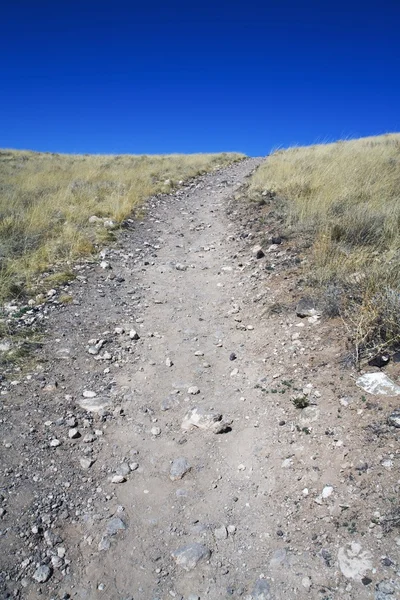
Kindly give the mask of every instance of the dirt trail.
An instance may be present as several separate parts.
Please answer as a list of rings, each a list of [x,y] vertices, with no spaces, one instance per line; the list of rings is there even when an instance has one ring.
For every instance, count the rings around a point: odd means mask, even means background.
[[[18,554],[3,559],[11,579],[6,584],[19,598],[142,600],[243,598],[248,599],[390,600],[399,596],[397,531],[384,534],[376,511],[385,511],[398,488],[392,467],[397,456],[393,431],[385,429],[369,438],[364,427],[383,419],[376,406],[367,408],[348,371],[344,376],[337,365],[344,344],[329,323],[297,318],[295,311],[266,318],[264,308],[285,297],[291,302],[295,287],[293,272],[265,270],[266,259],[258,260],[251,253],[251,223],[241,208],[230,204],[234,193],[260,161],[250,159],[182,187],[177,194],[149,200],[144,219],[121,234],[118,244],[103,254],[96,267],[82,265],[79,279],[69,289],[76,302],[48,313],[48,338],[41,366],[30,379],[15,386],[14,399],[19,397],[21,442],[11,435],[16,455],[24,457],[23,482],[15,482],[3,521],[9,528],[1,540],[3,552]],[[267,259],[276,265],[295,258],[296,251],[283,245],[271,248]],[[204,411],[198,428],[182,429],[181,424],[194,406]],[[311,405],[299,411],[289,399],[305,388]],[[38,566],[48,566],[51,574],[47,582],[32,580]],[[104,407],[96,412],[81,409],[82,401]],[[18,419],[7,393],[4,406]],[[15,532],[11,521],[17,509],[20,521]],[[96,393],[96,397],[83,399],[84,390]]]

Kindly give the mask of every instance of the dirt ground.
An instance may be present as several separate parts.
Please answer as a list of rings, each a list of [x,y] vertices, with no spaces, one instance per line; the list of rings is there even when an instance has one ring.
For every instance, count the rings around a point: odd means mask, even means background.
[[[149,199],[142,219],[127,221],[115,245],[104,250],[96,261],[76,265],[77,279],[22,317],[32,325],[40,322],[46,333],[31,370],[0,378],[1,476],[0,501],[0,597],[26,599],[127,600],[208,599],[283,600],[393,600],[400,597],[399,429],[388,424],[387,417],[399,404],[396,398],[368,395],[355,385],[358,372],[342,363],[348,349],[347,332],[341,320],[296,316],[296,305],[304,293],[301,272],[307,264],[307,250],[294,240],[271,240],[282,232],[267,203],[248,204],[238,191],[261,159],[250,159],[183,185],[177,193]],[[395,379],[399,377],[398,362],[384,370]],[[72,303],[60,303],[60,295],[71,295]],[[256,258],[255,244],[261,244],[263,257]]]

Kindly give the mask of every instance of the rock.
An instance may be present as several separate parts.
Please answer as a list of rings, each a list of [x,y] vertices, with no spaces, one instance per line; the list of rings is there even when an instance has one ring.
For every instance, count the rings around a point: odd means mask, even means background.
[[[151,430],[151,434],[156,437],[160,435],[161,433],[161,428],[159,427],[152,427]]]
[[[132,340],[139,340],[140,338],[140,337],[136,330],[132,329],[131,331],[130,329],[129,335]]]
[[[253,247],[252,252],[253,256],[257,259],[260,259],[264,257],[265,255],[263,250],[261,246],[259,245],[257,245]]]
[[[90,468],[93,464],[94,461],[92,459],[86,458],[81,458],[80,460],[80,464],[82,468],[86,470]]]
[[[39,583],[43,583],[47,581],[51,577],[52,571],[50,567],[46,565],[40,565],[35,571],[33,575],[33,579]]]
[[[105,532],[106,535],[112,536],[116,535],[119,531],[127,529],[125,524],[121,519],[117,517],[113,517],[113,518],[109,520],[106,527]]]
[[[76,439],[82,436],[77,428],[71,428],[68,433],[68,437],[71,439]]]
[[[165,363],[167,367],[172,367],[174,363],[173,362],[170,358],[166,358]]]
[[[271,244],[276,245],[280,245],[282,242],[282,238],[279,236],[275,236],[271,238]]]
[[[98,550],[101,551],[106,551],[110,549],[111,545],[111,543],[107,536],[105,535],[104,537],[103,535],[98,545]]]
[[[52,439],[50,442],[50,447],[57,447],[61,445],[61,442],[57,439]]]
[[[111,479],[111,483],[116,484],[120,484],[124,482],[126,482],[126,477],[122,475],[114,475]]]
[[[388,416],[387,420],[388,424],[393,426],[397,428],[400,428],[400,409],[396,409]]]
[[[377,366],[375,367],[381,368],[385,366],[389,363],[390,359],[389,355],[379,354],[372,358],[368,361],[368,365],[373,366]]]
[[[83,438],[83,443],[91,443],[95,441],[96,439],[96,435],[93,433],[87,433]]]
[[[187,266],[180,263],[176,263],[175,268],[176,270],[181,271],[186,271],[188,267]]]
[[[82,394],[84,398],[90,399],[93,398],[97,396],[97,393],[95,391],[89,390],[84,390]]]
[[[101,223],[103,222],[102,218],[98,217],[99,216],[91,215],[93,216],[89,217],[88,221],[90,224],[94,224]]]
[[[369,393],[375,395],[382,395],[391,397],[400,395],[400,386],[391,380],[387,375],[382,372],[378,372],[374,373],[368,373],[363,375],[356,380],[356,385]]]
[[[105,340],[91,340],[89,343],[88,350],[89,354],[94,355],[98,355],[101,349],[104,345],[105,344]]]
[[[232,361],[236,360],[237,357],[235,353],[233,352],[232,352],[229,357],[229,360]]]
[[[139,463],[135,462],[133,462],[129,464],[130,471],[136,471],[139,467]]]
[[[162,401],[160,406],[162,411],[172,410],[170,409],[176,408],[180,405],[180,401],[176,395],[171,395]]]
[[[52,556],[51,559],[52,566],[55,568],[59,568],[63,565],[63,561],[60,557],[56,556]]]
[[[196,395],[200,393],[200,389],[196,386],[192,386],[188,388],[188,394],[192,395]]]
[[[272,600],[272,597],[270,593],[270,587],[268,583],[265,579],[258,579],[251,593],[252,600]]]
[[[194,355],[197,356],[204,356],[204,352],[203,352],[199,350],[197,351],[195,351]]]
[[[88,412],[92,412],[97,413],[103,410],[110,405],[110,400],[103,398],[87,398],[77,401],[80,407]]]
[[[129,474],[131,470],[128,463],[124,462],[116,468],[115,473],[118,475],[124,476],[124,477]]]
[[[184,430],[190,430],[194,428],[205,430],[210,430],[216,433],[221,433],[227,430],[231,422],[224,422],[221,414],[206,410],[199,407],[194,407],[187,412],[180,427]]]
[[[181,566],[184,570],[189,571],[193,570],[201,560],[207,560],[210,558],[211,554],[210,550],[203,545],[198,543],[192,543],[187,545],[186,545],[179,548],[173,552],[171,554],[177,565]]]
[[[117,226],[117,224],[111,219],[104,219],[103,224],[103,226],[107,229],[111,230],[116,228]]]
[[[359,543],[354,541],[339,549],[338,554],[338,561],[341,572],[346,578],[355,580],[361,582],[362,578],[365,576],[367,571],[372,570],[373,566],[372,561],[372,555],[368,550],[364,551]]]
[[[105,270],[111,269],[111,266],[109,262],[104,260],[100,262],[100,267]]]
[[[221,527],[217,528],[214,530],[214,534],[215,538],[219,540],[223,540],[227,538],[228,536],[228,532],[225,526],[223,524]]]
[[[303,297],[298,303],[296,309],[296,315],[302,318],[309,317],[320,316],[321,312],[318,309],[316,304],[314,300],[308,297]]]
[[[170,480],[174,481],[182,479],[185,474],[191,470],[191,467],[189,463],[186,458],[182,457],[177,457],[173,462],[170,469]]]

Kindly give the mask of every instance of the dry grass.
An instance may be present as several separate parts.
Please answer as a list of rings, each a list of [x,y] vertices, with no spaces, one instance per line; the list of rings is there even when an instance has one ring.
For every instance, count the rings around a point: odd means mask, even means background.
[[[251,196],[256,197],[266,190],[272,190],[285,204],[288,231],[311,234],[313,241],[313,265],[310,283],[322,290],[333,313],[337,309],[351,325],[356,345],[360,352],[373,348],[383,350],[400,344],[400,133],[307,147],[297,147],[274,152],[253,176],[250,189]]]
[[[0,300],[34,290],[37,276],[45,270],[57,270],[61,264],[67,264],[92,251],[97,243],[109,239],[112,235],[102,222],[89,223],[89,217],[95,215],[102,218],[108,217],[117,224],[130,215],[133,209],[153,194],[172,191],[178,182],[242,159],[243,155],[231,153],[213,154],[146,156],[65,155],[24,151],[1,150],[0,158]]]

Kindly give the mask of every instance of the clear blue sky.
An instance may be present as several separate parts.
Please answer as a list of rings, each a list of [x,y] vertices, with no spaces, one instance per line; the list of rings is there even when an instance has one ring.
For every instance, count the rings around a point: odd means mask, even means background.
[[[396,0],[367,1],[277,0],[258,2],[239,0],[222,1],[130,0],[68,0],[13,0],[2,4],[0,24],[0,147],[62,152],[115,153],[154,153],[238,150],[251,155],[265,155],[274,147],[374,134],[400,130],[400,2]]]

